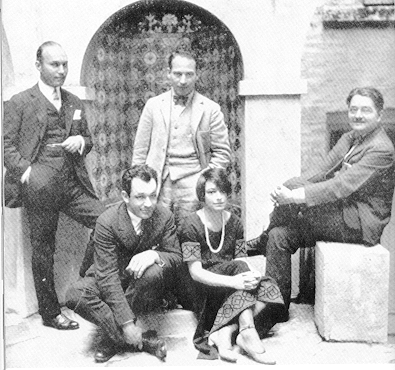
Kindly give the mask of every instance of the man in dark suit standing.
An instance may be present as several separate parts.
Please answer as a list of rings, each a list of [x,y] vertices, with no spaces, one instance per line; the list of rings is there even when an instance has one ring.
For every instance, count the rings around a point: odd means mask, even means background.
[[[362,244],[372,246],[378,243],[385,225],[389,222],[394,188],[394,147],[381,124],[384,101],[381,93],[376,88],[367,87],[353,89],[347,99],[349,123],[352,130],[342,136],[334,147],[323,160],[311,166],[303,176],[290,179],[271,193],[271,197],[276,206],[267,232],[268,238],[266,247],[267,267],[266,274],[277,280],[288,309],[291,291],[291,255],[302,245],[314,246],[315,242],[319,240],[325,241]]]
[[[39,310],[44,325],[64,330],[77,329],[79,325],[62,314],[54,285],[53,258],[55,250],[55,238],[60,211],[92,230],[97,218],[104,210],[104,206],[100,203],[95,194],[84,163],[85,156],[93,147],[85,115],[84,105],[77,97],[61,88],[68,73],[68,61],[67,56],[59,44],[49,41],[41,45],[37,52],[36,66],[41,75],[37,85],[12,97],[5,108],[4,123],[4,155],[6,171],[5,178],[5,205],[12,208],[24,205],[26,209],[30,225],[30,237],[33,251],[32,258],[32,269]]]
[[[106,362],[126,345],[131,345],[147,351],[147,343],[141,330],[136,324],[138,315],[160,308],[166,292],[176,289],[176,271],[183,262],[173,215],[169,210],[157,204],[157,192],[158,180],[156,172],[147,165],[136,165],[124,172],[122,179],[122,202],[107,209],[97,220],[94,239],[94,262],[83,277],[66,292],[67,306],[86,319],[102,329],[104,337],[95,354],[95,361]],[[158,340],[150,345],[157,356],[163,358],[167,352],[162,341]]]

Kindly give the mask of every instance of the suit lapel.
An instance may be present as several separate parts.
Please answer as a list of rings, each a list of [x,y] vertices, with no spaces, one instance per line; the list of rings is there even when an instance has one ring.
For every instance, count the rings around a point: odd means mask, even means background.
[[[31,103],[35,108],[36,117],[38,122],[37,131],[40,140],[42,139],[46,130],[48,121],[47,122],[48,110],[52,109],[52,104],[46,99],[39,89],[38,84],[36,84],[31,90]]]
[[[200,95],[196,91],[191,102],[191,107],[190,109],[192,110],[191,115],[191,130],[194,137],[196,136],[196,133],[202,117],[204,109],[204,104],[202,100],[200,99]]]
[[[164,94],[162,99],[160,108],[163,118],[166,128],[166,132],[169,132],[170,126],[171,106],[172,106],[171,101],[171,90]]]
[[[69,99],[69,95],[67,91],[63,89],[61,89],[62,104],[62,108],[60,109],[64,110],[65,118],[65,122],[66,135],[67,137],[70,133],[71,127],[72,125],[74,109],[72,104]]]
[[[138,244],[138,237],[135,232],[132,222],[128,213],[127,208],[124,202],[120,207],[118,219],[119,221],[118,228],[119,236],[123,245],[125,245],[127,249],[132,250],[136,248]]]
[[[358,144],[350,155],[348,159],[348,160],[357,155],[363,151],[364,151],[367,146],[368,145],[374,140],[378,140],[375,138],[378,138],[380,134],[381,136],[382,129],[376,129],[376,130],[367,135],[362,141]]]

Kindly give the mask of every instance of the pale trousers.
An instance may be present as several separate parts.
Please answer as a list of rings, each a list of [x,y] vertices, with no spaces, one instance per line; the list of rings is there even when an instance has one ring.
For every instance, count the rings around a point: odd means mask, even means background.
[[[158,200],[158,203],[171,210],[175,217],[176,226],[179,226],[183,219],[190,214],[196,211],[199,207],[199,201],[196,192],[196,187],[197,181],[200,176],[201,172],[200,172],[175,181],[171,180],[169,175],[164,179]]]

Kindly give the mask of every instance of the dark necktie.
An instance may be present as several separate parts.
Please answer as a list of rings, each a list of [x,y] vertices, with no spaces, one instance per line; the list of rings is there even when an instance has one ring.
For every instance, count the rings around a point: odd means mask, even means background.
[[[53,101],[52,101],[57,110],[59,111],[61,107],[61,102],[60,97],[56,88],[54,88],[54,90],[52,94]]]
[[[179,105],[186,106],[186,104],[188,100],[188,96],[180,96],[174,95],[173,99],[175,103],[175,105]]]
[[[349,166],[348,161],[349,160],[358,144],[359,144],[364,140],[365,136],[350,136],[350,149],[340,161],[326,173],[326,179],[334,177],[337,173],[344,165]]]

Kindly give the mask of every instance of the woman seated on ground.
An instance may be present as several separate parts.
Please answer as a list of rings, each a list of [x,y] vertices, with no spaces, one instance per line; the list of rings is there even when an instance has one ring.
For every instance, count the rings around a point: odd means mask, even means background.
[[[224,169],[215,168],[205,171],[199,178],[196,189],[198,198],[204,207],[186,218],[179,231],[184,260],[188,265],[190,275],[194,281],[201,306],[198,313],[198,324],[194,337],[195,347],[200,351],[199,358],[215,359],[219,357],[225,361],[237,362],[237,355],[232,349],[234,342],[255,361],[266,364],[275,364],[275,361],[269,358],[259,337],[266,334],[275,323],[275,316],[277,312],[281,315],[284,305],[280,291],[275,281],[267,277],[262,277],[258,271],[252,271],[247,263],[236,258],[247,257],[242,224],[238,217],[226,210],[228,198],[231,192],[231,186]]]

